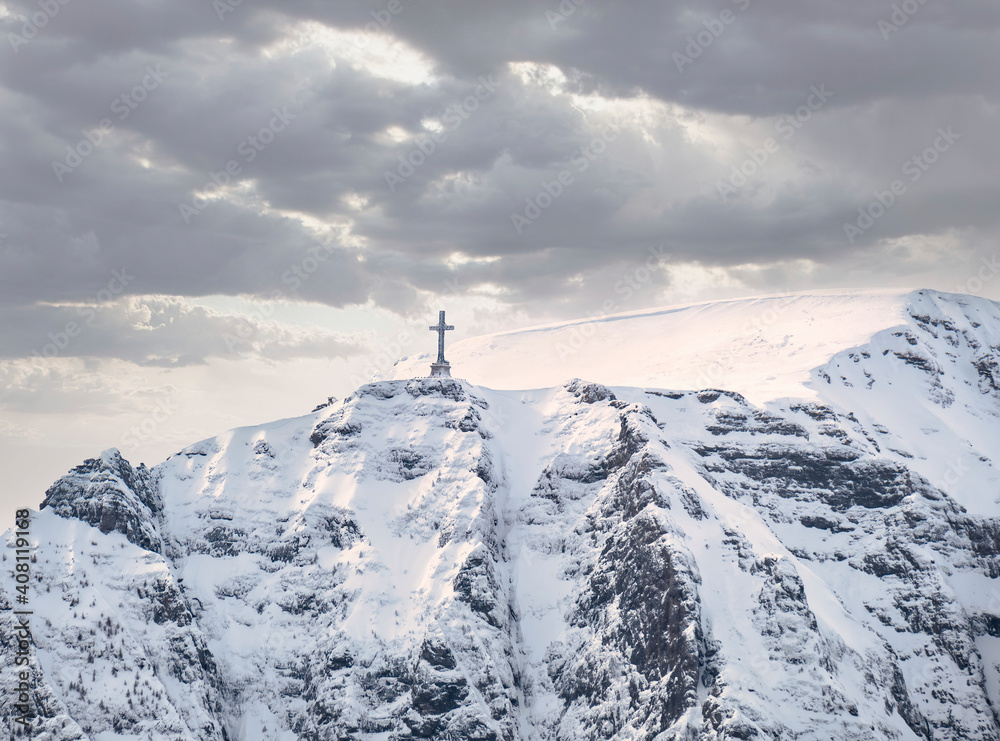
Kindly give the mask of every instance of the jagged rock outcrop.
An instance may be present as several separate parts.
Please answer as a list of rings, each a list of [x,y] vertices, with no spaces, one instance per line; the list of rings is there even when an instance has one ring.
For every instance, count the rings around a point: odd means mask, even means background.
[[[144,465],[133,468],[116,449],[111,449],[98,458],[87,460],[53,485],[47,492],[40,509],[50,508],[62,517],[74,518],[95,526],[103,533],[120,532],[138,547],[158,552],[161,544],[155,521],[162,507],[154,478]]]

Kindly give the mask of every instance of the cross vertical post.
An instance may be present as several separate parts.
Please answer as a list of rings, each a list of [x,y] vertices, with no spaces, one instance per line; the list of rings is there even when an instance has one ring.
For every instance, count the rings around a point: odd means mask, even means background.
[[[445,310],[439,311],[439,320],[437,325],[430,326],[429,330],[438,332],[438,354],[436,362],[431,365],[431,376],[445,375],[450,376],[450,365],[444,355],[444,333],[448,330],[454,330],[454,326],[446,324],[445,319]]]

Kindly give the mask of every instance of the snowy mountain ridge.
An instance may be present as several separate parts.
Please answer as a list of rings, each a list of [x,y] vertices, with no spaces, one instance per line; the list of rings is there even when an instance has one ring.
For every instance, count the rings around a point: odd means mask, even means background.
[[[813,370],[839,352],[864,344],[879,330],[897,329],[913,323],[912,315],[936,310],[930,306],[941,301],[945,311],[956,301],[966,302],[977,311],[993,312],[993,302],[975,297],[924,291],[867,291],[793,293],[674,306],[615,314],[470,338],[450,346],[447,354],[460,374],[490,388],[519,389],[552,387],[578,375],[602,384],[662,388],[723,388],[736,391],[757,405],[784,397],[811,397],[807,386]],[[425,354],[401,359],[389,377],[408,378],[423,376],[432,356]]]
[[[982,299],[922,291],[860,298],[798,296],[656,312],[604,321],[616,329],[574,349],[579,379],[504,391],[526,379],[517,361],[531,356],[546,374],[539,348],[559,341],[565,326],[465,341],[448,352],[458,374],[493,373],[494,387],[453,379],[402,378],[367,384],[345,399],[298,418],[234,430],[190,446],[149,471],[111,451],[86,462],[51,487],[34,521],[33,654],[39,739],[331,739],[1000,739],[1000,306]],[[696,372],[698,350],[704,368],[723,357],[737,388],[625,382]],[[5,568],[0,623],[5,652],[12,653],[14,581]],[[658,345],[693,333],[707,337],[701,348],[678,350],[675,370]],[[738,335],[770,300],[787,306],[753,336]]]

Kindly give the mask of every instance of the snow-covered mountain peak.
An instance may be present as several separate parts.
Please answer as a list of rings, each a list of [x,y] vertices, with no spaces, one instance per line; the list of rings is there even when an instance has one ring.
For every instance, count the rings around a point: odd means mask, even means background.
[[[522,389],[557,386],[576,376],[609,385],[689,389],[716,387],[736,391],[758,405],[785,397],[813,397],[808,387],[812,371],[828,362],[837,353],[866,343],[879,331],[914,325],[913,315],[946,316],[962,305],[983,316],[996,316],[998,305],[985,299],[928,291],[882,291],[796,293],[665,307],[542,326],[472,338],[455,343],[446,351],[455,374],[491,388]],[[394,378],[406,378],[427,375],[428,355],[406,358],[393,369]]]
[[[919,291],[911,293],[781,297],[682,308],[608,319],[576,351],[579,364],[558,383],[509,391],[473,381],[476,368],[510,379],[540,366],[546,342],[567,341],[577,323],[459,343],[448,356],[465,380],[415,377],[370,383],[301,417],[233,430],[193,444],[148,471],[109,451],[85,462],[51,487],[33,518],[32,655],[39,737],[79,740],[178,738],[233,741],[467,739],[482,741],[632,740],[1000,741],[1000,365],[1000,307],[980,299]],[[680,382],[730,349],[739,384]],[[0,647],[14,651],[13,570],[5,567],[0,596]],[[621,382],[642,375],[661,384]]]

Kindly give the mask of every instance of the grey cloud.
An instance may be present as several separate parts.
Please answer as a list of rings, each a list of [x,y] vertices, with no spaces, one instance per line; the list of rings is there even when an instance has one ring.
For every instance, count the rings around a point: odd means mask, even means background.
[[[205,363],[210,357],[236,357],[248,355],[281,360],[305,357],[349,357],[368,351],[369,339],[320,329],[308,331],[283,325],[264,314],[223,314],[165,297],[133,297],[106,304],[48,305],[0,309],[0,358],[28,357],[43,365],[49,360],[59,358],[118,358],[142,365],[165,367]]]
[[[966,230],[996,237],[997,96],[1000,12],[989,2],[926,3],[885,40],[878,24],[893,7],[858,2],[781,4],[763,0],[686,4],[583,2],[555,23],[560,4],[403,3],[385,29],[429,58],[437,82],[413,85],[372,75],[313,46],[279,58],[264,52],[297,19],[365,34],[364,25],[386,14],[387,3],[242,3],[220,20],[209,3],[78,3],[73,0],[18,52],[3,50],[0,146],[0,192],[0,303],[20,317],[50,317],[35,302],[90,301],[121,268],[136,275],[125,294],[280,296],[341,306],[373,303],[402,314],[421,308],[429,294],[496,283],[510,304],[570,312],[602,300],[608,280],[662,243],[675,260],[725,268],[801,259],[862,270],[879,240]],[[752,124],[772,133],[775,120],[803,105],[812,86],[825,84],[835,94],[734,197],[723,202],[713,190],[745,154],[721,155],[698,128],[724,127],[729,136]],[[843,225],[898,175],[903,162],[926,147],[939,126],[953,126],[964,138],[852,245],[844,239]],[[568,93],[598,94],[667,105],[657,120],[622,120],[622,133],[583,172],[570,163],[616,115],[578,111]],[[393,126],[411,133],[465,101],[484,75],[501,82],[393,189],[385,181],[415,149],[413,141],[394,142],[384,134]],[[107,116],[115,130],[60,183],[51,167]],[[233,199],[209,201],[186,221],[180,209],[232,161],[239,167]],[[553,64],[565,73],[567,94],[554,96],[508,71],[511,61]],[[324,248],[324,261],[305,280],[298,274],[318,245],[295,213],[350,231]],[[519,234],[511,219],[567,168],[574,181]],[[145,78],[150,67],[168,75],[123,119],[111,107]],[[679,71],[675,57],[726,11],[733,16],[716,38]],[[270,125],[276,108],[296,116],[251,160],[241,145]],[[206,355],[165,330],[155,355],[191,361]],[[499,261],[449,266],[452,253]],[[14,12],[36,12],[35,2],[8,2]],[[7,18],[3,32],[17,32],[22,22]],[[112,351],[138,358],[123,342]],[[763,139],[749,137],[745,148],[762,147]]]

